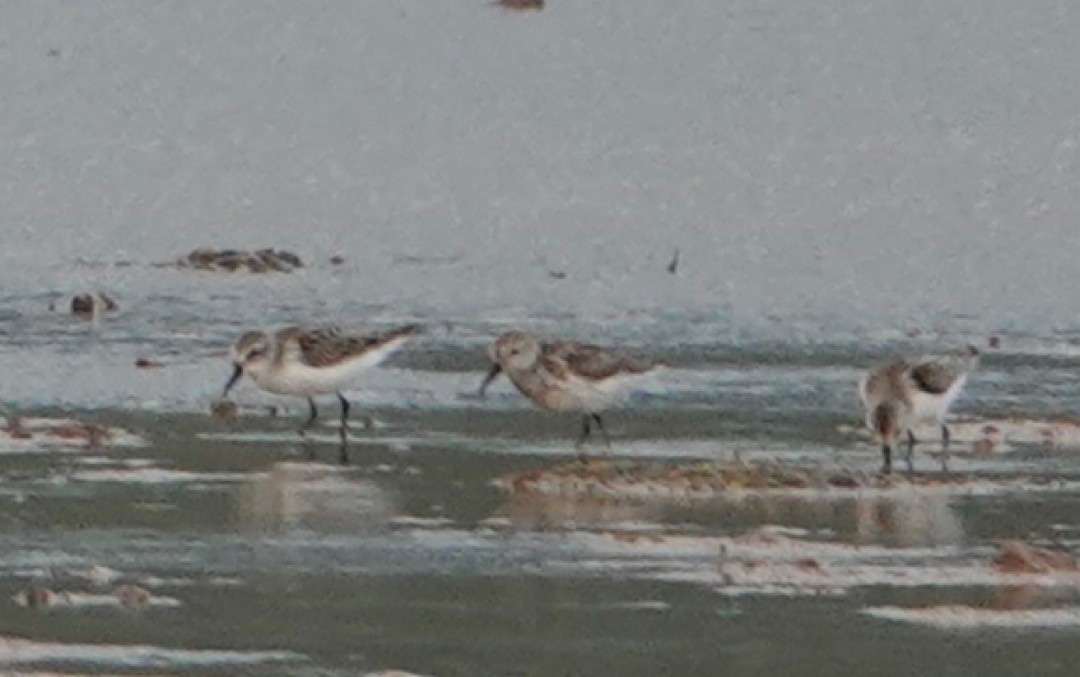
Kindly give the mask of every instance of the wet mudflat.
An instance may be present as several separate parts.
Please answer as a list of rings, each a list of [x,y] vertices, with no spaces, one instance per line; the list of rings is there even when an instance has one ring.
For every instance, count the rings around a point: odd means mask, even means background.
[[[375,436],[358,429],[350,467],[337,466],[332,427],[309,448],[297,443],[287,418],[251,417],[224,424],[207,416],[109,414],[90,417],[139,437],[122,447],[46,446],[2,454],[2,594],[0,661],[6,669],[201,674],[354,674],[395,668],[419,674],[700,674],[790,671],[822,675],[873,667],[879,674],[1015,674],[1017,670],[1064,675],[1077,657],[1074,638],[1080,627],[1080,575],[1074,571],[1008,572],[994,565],[1003,541],[1014,539],[1063,552],[1075,548],[1080,492],[1067,485],[1068,471],[1056,472],[1057,490],[1027,491],[1022,487],[972,496],[911,486],[890,492],[824,497],[764,493],[708,499],[557,497],[500,488],[499,479],[574,463],[571,445],[559,439],[562,420],[521,412],[424,413],[384,409]],[[663,429],[615,415],[616,451],[677,467],[729,461],[725,450],[704,440],[663,440]],[[1062,467],[1075,466],[1072,450],[1040,450],[978,465],[970,476],[992,478],[996,470],[1020,477],[1025,456],[1053,456]],[[743,454],[780,458],[795,468],[807,463],[795,440],[769,441],[745,442]],[[844,463],[874,468],[874,447],[853,438]],[[116,592],[126,585],[146,590],[150,600],[134,605]],[[501,430],[501,450],[469,433],[476,428]],[[935,461],[927,457],[918,469],[932,476]],[[306,460],[310,450],[327,462]]]

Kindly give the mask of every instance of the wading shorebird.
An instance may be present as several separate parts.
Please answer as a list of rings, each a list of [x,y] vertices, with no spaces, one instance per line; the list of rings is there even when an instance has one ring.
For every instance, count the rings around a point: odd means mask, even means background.
[[[244,373],[250,375],[260,389],[273,393],[307,398],[311,415],[298,431],[302,438],[316,420],[318,414],[314,396],[336,394],[341,404],[340,436],[341,440],[341,463],[347,463],[347,422],[350,404],[340,391],[354,381],[361,371],[379,364],[397,350],[419,330],[416,325],[407,325],[381,334],[367,335],[348,334],[335,327],[302,328],[288,327],[271,334],[260,331],[250,331],[243,334],[229,350],[234,370],[224,388],[223,399]]]
[[[542,409],[565,412],[582,412],[582,428],[575,447],[580,451],[591,433],[590,423],[595,423],[609,450],[611,446],[600,414],[614,403],[629,378],[647,373],[660,365],[640,362],[629,357],[596,346],[570,341],[543,342],[523,332],[513,331],[501,335],[491,346],[489,352],[493,365],[481,384],[478,395],[483,396],[488,386],[503,371],[521,393]]]
[[[861,378],[859,385],[859,393],[866,410],[866,426],[881,439],[883,458],[883,473],[891,473],[891,453],[901,434],[906,433],[908,445],[907,459],[909,472],[913,471],[912,455],[916,441],[913,428],[924,423],[937,423],[942,431],[942,470],[948,473],[948,456],[950,432],[944,420],[949,408],[962,391],[969,373],[978,361],[979,351],[970,345],[962,354],[911,358],[897,358],[873,368]]]

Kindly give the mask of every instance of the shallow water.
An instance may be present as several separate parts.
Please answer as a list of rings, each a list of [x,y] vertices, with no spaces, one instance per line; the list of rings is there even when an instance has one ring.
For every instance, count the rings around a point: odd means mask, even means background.
[[[955,411],[961,417],[1067,418],[1080,408],[1080,329],[1075,280],[1080,81],[1074,4],[845,2],[550,2],[542,12],[510,13],[481,2],[404,3],[61,3],[46,1],[9,6],[0,25],[0,70],[10,75],[1,112],[0,399],[10,413],[76,417],[134,432],[133,444],[92,450],[71,442],[0,441],[0,671],[341,675],[396,668],[426,675],[675,674],[1073,674],[1079,585],[1068,576],[1018,581],[990,575],[1001,538],[1077,551],[1079,493],[1070,490],[860,497],[822,501],[787,496],[674,504],[512,499],[494,484],[503,475],[571,460],[576,420],[536,412],[503,380],[477,400],[490,337],[512,327],[615,345],[668,363],[606,419],[617,457],[878,467],[878,451],[862,436],[854,384],[865,366],[892,352],[986,349]],[[329,321],[375,328],[419,321],[424,334],[348,394],[381,423],[373,434],[356,426],[350,466],[338,467],[332,427],[315,434],[315,464],[293,434],[305,405],[239,386],[244,417],[225,423],[206,414],[229,374],[223,351],[244,329]],[[956,471],[1077,479],[1080,448],[1020,439],[978,459],[957,443]],[[293,249],[307,264],[292,275],[216,275],[157,266],[205,246]],[[114,295],[121,309],[91,324],[65,313],[72,294],[93,288]],[[736,540],[769,524],[793,539],[790,551],[741,554]],[[961,603],[991,611],[1018,605],[1056,615],[955,619],[924,608]],[[160,603],[135,612],[110,601],[121,584],[140,584]],[[59,595],[47,610],[17,603],[34,584]],[[933,436],[915,452],[918,472],[937,471]],[[139,357],[165,366],[138,370]]]
[[[684,674],[714,674],[720,665],[738,675],[793,670],[824,675],[873,663],[882,673],[1013,674],[1037,661],[1040,673],[1065,674],[1077,656],[1073,628],[939,630],[865,616],[866,608],[961,603],[991,604],[1002,587],[1033,582],[987,580],[999,538],[1072,545],[1080,492],[1012,493],[982,497],[870,498],[822,501],[778,497],[677,505],[509,498],[491,481],[511,471],[549,466],[556,450],[570,451],[565,421],[524,412],[476,409],[460,413],[381,409],[375,440],[357,430],[352,466],[338,467],[332,432],[312,447],[323,462],[309,462],[291,430],[296,421],[259,416],[227,424],[202,416],[105,413],[95,417],[143,435],[146,447],[94,451],[15,453],[1,455],[3,518],[0,596],[7,600],[34,583],[59,591],[107,594],[123,583],[134,583],[180,604],[130,611],[114,606],[27,608],[5,601],[0,634],[68,645],[62,664],[80,672],[120,668],[190,674],[347,674],[397,667],[421,674],[650,674],[662,669]],[[782,525],[794,535],[795,556],[813,557],[832,573],[821,590],[779,574],[778,584],[722,583],[716,539],[749,533],[763,525]],[[743,424],[760,435],[745,448],[791,460],[848,449],[850,463],[877,464],[875,449],[854,439],[837,444],[785,435],[760,420]],[[646,444],[658,453],[679,451],[681,441],[665,438],[665,419],[630,418],[612,414],[616,453]],[[1015,451],[989,465],[1005,471],[1033,454],[1072,474],[1080,473],[1077,450]],[[1037,606],[1068,609],[1080,602],[1080,582],[1034,580],[1051,591]],[[238,654],[182,654],[141,660],[135,646]],[[27,666],[56,668],[59,652],[44,647]],[[713,412],[691,409],[678,415],[704,429]],[[861,545],[848,554],[816,543]],[[126,646],[111,656],[88,645]],[[723,459],[700,444],[693,456]],[[290,652],[284,658],[246,652]]]

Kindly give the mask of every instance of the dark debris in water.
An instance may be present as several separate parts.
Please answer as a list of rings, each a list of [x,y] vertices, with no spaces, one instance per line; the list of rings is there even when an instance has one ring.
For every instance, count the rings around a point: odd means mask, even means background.
[[[72,298],[70,308],[72,314],[84,319],[90,319],[103,313],[116,311],[118,307],[114,299],[104,293],[96,292],[89,292],[76,295]]]
[[[496,0],[492,4],[506,10],[517,11],[539,11],[545,8],[545,0]]]
[[[96,424],[72,420],[61,420],[47,427],[42,427],[35,425],[27,425],[21,417],[9,417],[4,425],[0,429],[0,433],[12,440],[31,440],[46,439],[66,441],[70,443],[83,443],[88,448],[99,448],[103,442],[110,440],[111,434],[109,430]]]
[[[17,606],[43,610],[61,608],[114,607],[135,612],[143,611],[151,606],[176,606],[180,603],[172,598],[154,596],[148,589],[135,584],[127,583],[120,586],[108,593],[99,594],[57,589],[34,584],[11,598]]]
[[[270,248],[260,249],[253,252],[231,249],[217,250],[210,248],[198,248],[176,262],[177,267],[198,270],[232,272],[243,271],[255,273],[282,272],[290,272],[303,266],[302,260],[292,252]]]
[[[223,399],[219,399],[212,403],[210,409],[211,415],[217,418],[225,420],[233,418],[237,416],[239,409],[237,403],[231,400]]]

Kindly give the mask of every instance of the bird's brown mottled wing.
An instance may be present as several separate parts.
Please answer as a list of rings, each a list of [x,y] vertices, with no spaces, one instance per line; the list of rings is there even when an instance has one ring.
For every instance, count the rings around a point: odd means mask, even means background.
[[[595,381],[600,381],[620,373],[633,374],[642,373],[649,370],[652,366],[634,360],[624,355],[614,353],[597,346],[568,341],[545,344],[542,348],[541,363],[560,379],[570,372],[580,377]]]
[[[927,361],[912,366],[910,374],[917,387],[924,392],[937,395],[945,393],[953,384],[961,372],[954,366],[941,361]]]
[[[878,365],[871,369],[862,385],[861,395],[866,405],[872,407],[877,403],[889,400],[909,401],[909,397],[905,389],[905,385],[910,374],[911,365],[901,357]]]
[[[301,359],[308,365],[314,367],[326,367],[335,365],[379,347],[392,340],[415,332],[417,327],[410,325],[379,334],[363,336],[345,334],[340,328],[331,326],[298,331],[294,334],[299,346]]]

